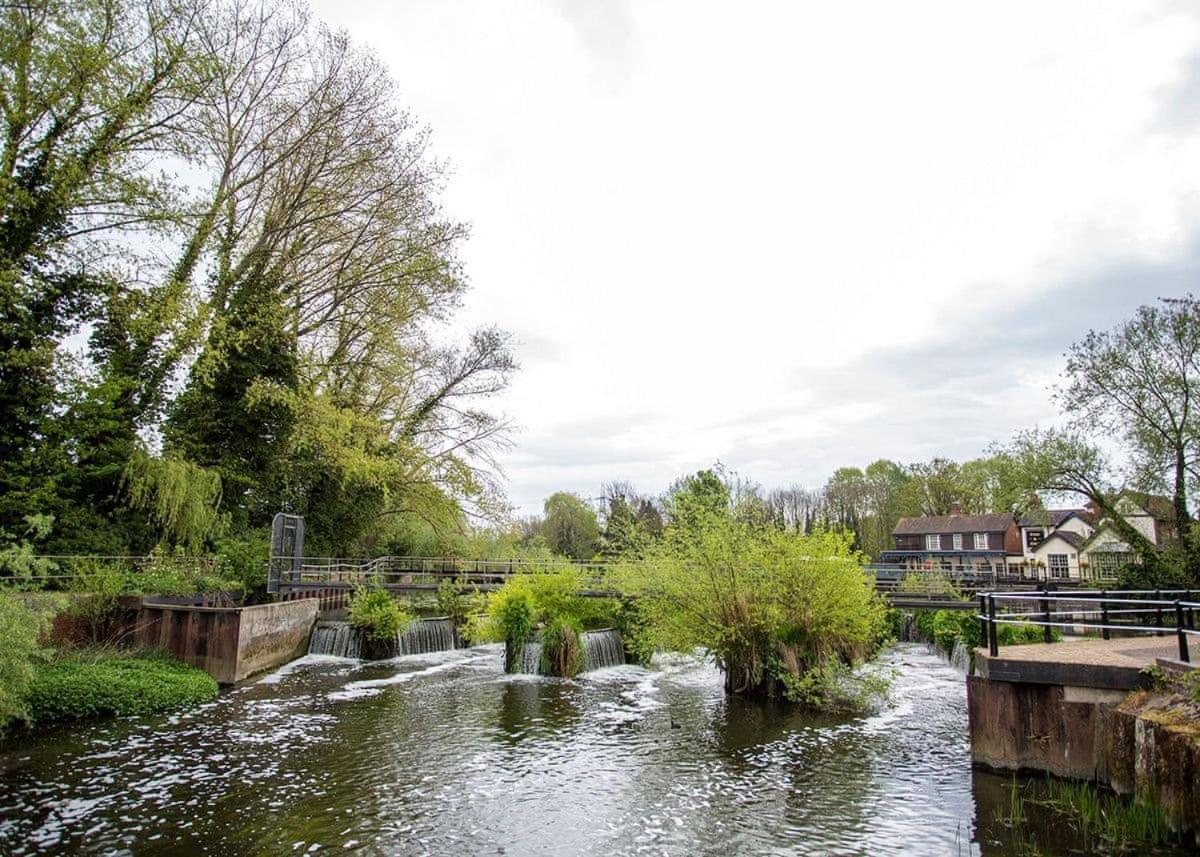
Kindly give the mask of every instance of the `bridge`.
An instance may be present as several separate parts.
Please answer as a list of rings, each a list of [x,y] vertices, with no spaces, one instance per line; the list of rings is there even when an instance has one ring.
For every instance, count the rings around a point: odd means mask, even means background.
[[[504,559],[469,559],[450,557],[385,556],[371,559],[330,558],[276,556],[271,559],[268,590],[284,597],[309,591],[348,591],[364,585],[380,586],[396,594],[434,592],[448,583],[460,592],[497,590],[515,576],[571,569],[579,576],[579,594],[586,597],[619,597],[620,593],[612,580],[611,570],[618,564],[599,561]],[[876,589],[895,607],[910,609],[977,609],[973,601],[962,601],[962,596],[972,597],[979,592],[1039,592],[1045,590],[1066,590],[1096,581],[1039,580],[984,572],[962,567],[930,571],[909,569],[898,565],[864,564],[863,573],[873,576]]]

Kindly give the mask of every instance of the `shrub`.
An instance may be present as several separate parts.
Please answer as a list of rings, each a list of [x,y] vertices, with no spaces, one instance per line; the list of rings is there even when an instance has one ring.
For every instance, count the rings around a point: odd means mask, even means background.
[[[578,674],[584,666],[584,655],[581,645],[578,628],[566,619],[558,619],[545,628],[541,635],[541,658],[540,669],[543,674],[570,678]]]
[[[69,580],[68,590],[76,595],[69,609],[70,613],[82,619],[87,626],[91,643],[101,642],[120,606],[119,599],[126,588],[127,574],[121,567],[98,559],[87,558],[75,568],[75,574]]]
[[[0,730],[13,719],[28,719],[26,697],[29,686],[34,677],[36,660],[46,653],[39,644],[39,637],[47,620],[46,614],[31,608],[18,596],[0,592]]]
[[[362,629],[372,638],[383,641],[395,640],[397,634],[406,627],[414,618],[405,612],[386,590],[381,587],[358,588],[351,598],[348,609],[349,620],[352,625]]]
[[[270,540],[267,532],[255,530],[242,533],[236,536],[228,536],[218,539],[215,546],[222,578],[237,582],[248,600],[256,600],[265,594],[267,582],[267,568],[270,558]]]
[[[162,656],[155,656],[94,652],[78,654],[55,662],[38,665],[28,688],[27,700],[30,719],[35,722],[65,721],[98,716],[151,714],[215,699],[218,692],[218,685],[206,672]]]

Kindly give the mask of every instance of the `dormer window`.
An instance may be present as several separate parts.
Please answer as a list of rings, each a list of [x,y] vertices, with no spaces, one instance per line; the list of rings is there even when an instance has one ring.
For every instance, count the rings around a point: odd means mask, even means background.
[[[989,546],[988,543],[988,535],[985,533],[974,533],[974,550],[987,550]]]
[[[936,551],[941,550],[940,535],[934,534],[926,535],[926,551]]]
[[[963,535],[957,533],[952,535],[952,542],[953,550],[958,551],[962,550],[963,546]]]

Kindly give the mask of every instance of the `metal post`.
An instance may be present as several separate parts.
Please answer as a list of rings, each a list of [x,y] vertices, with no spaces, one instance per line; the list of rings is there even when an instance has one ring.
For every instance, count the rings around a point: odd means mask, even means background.
[[[1043,587],[1043,598],[1040,603],[1041,610],[1043,617],[1043,634],[1044,642],[1048,643],[1052,642],[1051,628],[1049,623],[1050,621],[1050,612],[1048,596],[1048,587]]]
[[[1159,630],[1156,631],[1156,636],[1162,636],[1164,632],[1160,629],[1163,627],[1163,623],[1161,599],[1161,591],[1156,588],[1155,593],[1155,599],[1156,603],[1155,612],[1155,623]]]
[[[1175,604],[1177,631],[1177,635],[1179,651],[1179,659],[1185,663],[1190,663],[1190,658],[1187,637],[1184,627],[1183,618],[1183,608],[1180,601],[1176,599]]]
[[[1102,639],[1106,640],[1110,639],[1107,604],[1105,600],[1106,594],[1106,590],[1101,590],[1100,595],[1101,620],[1102,628]]]
[[[981,592],[978,596],[979,606],[980,636],[980,641],[981,645],[988,640],[988,622],[986,616],[986,597]]]
[[[992,657],[998,657],[998,648],[997,629],[995,619],[995,602],[994,595],[987,595],[988,603],[989,631],[988,637],[989,652]]]

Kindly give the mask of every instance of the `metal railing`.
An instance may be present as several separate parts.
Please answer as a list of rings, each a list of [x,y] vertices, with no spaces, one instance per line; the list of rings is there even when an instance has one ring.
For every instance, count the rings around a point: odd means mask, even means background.
[[[56,555],[42,554],[20,557],[20,567],[0,568],[0,587],[25,591],[63,591],[72,589],[76,584],[94,580],[97,575],[113,572],[124,575],[132,580],[154,573],[166,573],[187,578],[217,577],[221,569],[220,558],[210,555],[189,557],[164,555]]]
[[[988,592],[978,594],[980,630],[992,657],[998,656],[1000,626],[1006,625],[1042,627],[1044,643],[1052,642],[1053,630],[1087,635],[1097,631],[1104,640],[1111,639],[1113,633],[1132,634],[1174,635],[1177,639],[1179,660],[1190,664],[1189,637],[1200,635],[1196,627],[1196,612],[1200,609],[1199,592],[1195,590],[1080,590],[1065,593],[1044,589],[1037,592]],[[997,612],[998,604],[1004,612]]]

